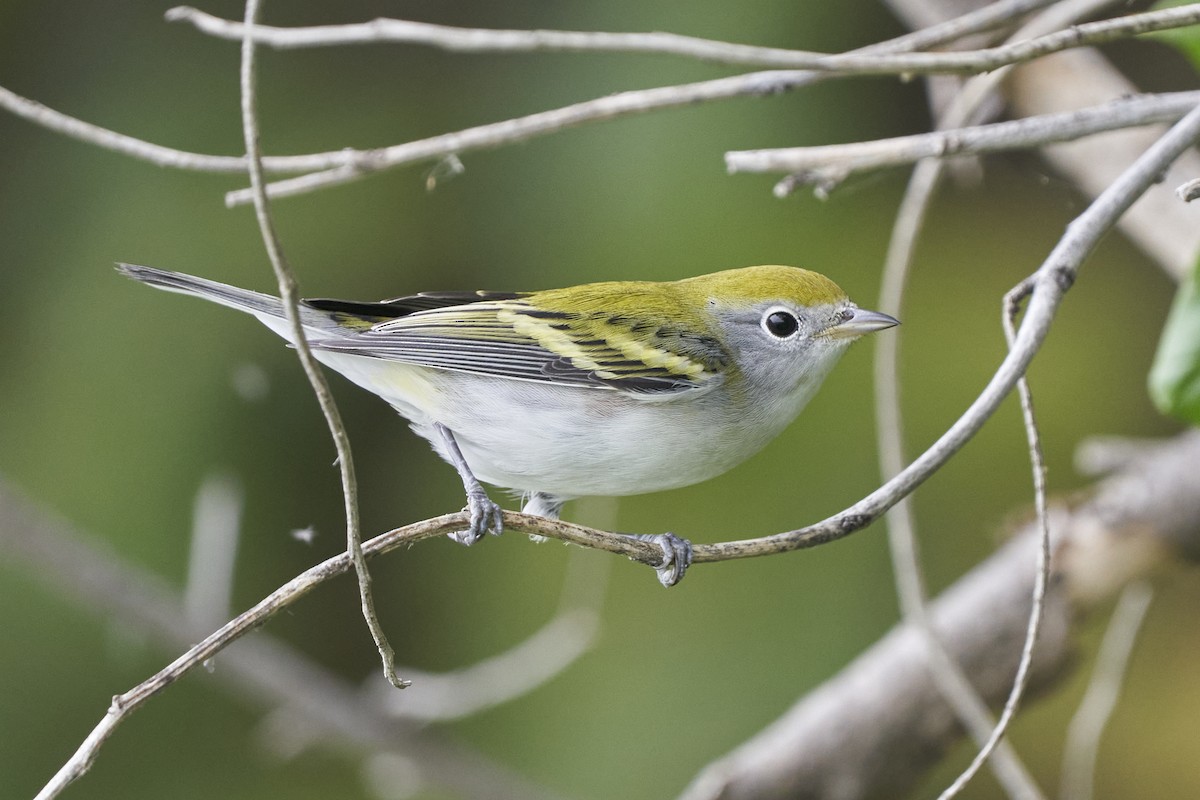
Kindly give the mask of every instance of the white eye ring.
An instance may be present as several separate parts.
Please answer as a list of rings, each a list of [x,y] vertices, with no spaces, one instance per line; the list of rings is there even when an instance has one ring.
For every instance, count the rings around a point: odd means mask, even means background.
[[[800,326],[799,321],[794,312],[785,307],[774,307],[767,310],[762,316],[761,323],[763,329],[774,338],[782,340],[791,338],[797,334]]]

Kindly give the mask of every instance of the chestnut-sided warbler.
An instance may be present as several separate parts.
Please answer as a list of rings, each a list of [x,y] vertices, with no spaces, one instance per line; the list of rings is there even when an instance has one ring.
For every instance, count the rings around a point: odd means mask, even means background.
[[[489,499],[479,480],[522,493],[525,512],[556,519],[566,499],[589,495],[628,495],[686,486],[719,475],[759,451],[797,416],[851,341],[864,334],[899,324],[891,315],[859,309],[835,283],[818,273],[786,266],[754,266],[669,282],[608,282],[526,293],[434,292],[375,303],[322,299],[301,301],[301,319],[314,357],[390,403],[460,474],[467,492],[471,528],[452,537],[466,545],[502,528],[501,508]],[[121,263],[122,273],[159,288],[195,295],[251,314],[287,340],[292,336],[279,298],[187,275]],[[654,538],[665,548],[659,577],[667,586],[680,579],[690,560],[690,544],[666,533]]]

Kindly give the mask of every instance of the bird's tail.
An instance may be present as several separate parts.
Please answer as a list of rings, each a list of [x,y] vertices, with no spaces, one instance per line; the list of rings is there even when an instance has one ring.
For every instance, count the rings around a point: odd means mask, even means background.
[[[122,263],[118,263],[116,268],[124,275],[157,288],[198,297],[251,314],[277,333],[290,341],[292,337],[281,300],[276,297],[185,274],[144,266]],[[301,305],[301,322],[309,331],[331,333],[340,327],[328,314]]]

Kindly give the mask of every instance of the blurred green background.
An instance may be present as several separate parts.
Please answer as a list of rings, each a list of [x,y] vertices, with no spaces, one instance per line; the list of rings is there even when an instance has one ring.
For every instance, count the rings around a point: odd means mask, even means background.
[[[151,264],[268,291],[274,286],[252,213],[221,203],[241,179],[162,169],[77,142],[0,113],[0,476],[137,567],[183,587],[194,494],[212,474],[233,476],[247,498],[233,594],[239,610],[343,546],[340,492],[330,439],[293,353],[248,317],[124,281],[111,268],[116,259]],[[864,79],[587,126],[498,151],[465,155],[465,173],[427,192],[423,165],[274,205],[280,234],[305,295],[371,299],[431,289],[536,289],[602,279],[671,279],[754,263],[800,264],[828,273],[865,307],[874,305],[890,221],[906,175],[899,171],[852,181],[823,203],[805,195],[777,201],[768,178],[724,174],[724,150],[846,141],[919,131],[929,125],[920,84]],[[596,552],[575,555],[587,569],[610,569],[598,642],[575,666],[522,699],[436,731],[564,797],[673,797],[701,765],[739,743],[877,639],[898,617],[881,525],[837,544],[789,556],[697,567],[678,588],[664,592],[649,570]],[[385,45],[260,54],[263,149],[278,154],[392,144],[630,89],[719,76],[729,71],[665,57],[610,55],[471,56]],[[8,1],[0,5],[0,85],[90,122],[159,143],[201,152],[240,154],[237,46],[161,20],[167,2]],[[904,398],[913,453],[934,439],[975,397],[1004,351],[998,320],[1001,293],[1037,266],[1082,202],[1032,156],[990,159],[982,186],[944,190],[921,246],[902,330]],[[132,687],[177,654],[76,603],[19,560],[0,559],[0,797],[32,797],[100,718],[112,695]],[[632,532],[674,531],[700,542],[755,536],[797,527],[839,510],[877,485],[868,343],[853,349],[797,424],[753,461],[712,482],[674,492],[568,506],[566,518]],[[262,746],[262,705],[230,692],[218,674],[188,676],[122,727],[69,798],[401,797],[401,783],[367,780],[356,748],[321,749],[284,761]],[[1172,288],[1158,269],[1118,235],[1089,262],[1032,374],[1055,493],[1087,485],[1071,468],[1075,445],[1092,434],[1153,435],[1173,432],[1147,402],[1143,380]],[[403,664],[448,671],[506,650],[555,613],[570,551],[513,534],[468,550],[438,539],[374,563],[379,613]],[[357,21],[384,15],[467,26],[669,31],[767,45],[839,51],[903,32],[876,3],[713,2],[459,3],[357,1],[268,3],[264,21],[283,25]],[[1199,590],[1193,576],[1163,580],[1100,762],[1099,797],[1200,796],[1196,749]],[[931,587],[942,588],[993,549],[1005,518],[1030,504],[1029,470],[1015,405],[1011,401],[977,439],[915,497]],[[460,508],[460,481],[382,402],[333,377],[357,458],[364,529],[370,533]],[[349,579],[319,589],[267,628],[354,683],[379,671]],[[1081,693],[1103,622],[1100,615],[1083,625],[1080,670],[1060,693],[1034,704],[1016,725],[1015,742],[1046,787],[1055,787],[1065,725]],[[247,372],[265,379],[266,396],[247,400],[233,386]],[[963,746],[926,789],[940,788],[971,755]],[[999,797],[987,773],[964,796]],[[204,10],[237,18],[241,4],[219,0]],[[312,545],[289,533],[312,526]]]

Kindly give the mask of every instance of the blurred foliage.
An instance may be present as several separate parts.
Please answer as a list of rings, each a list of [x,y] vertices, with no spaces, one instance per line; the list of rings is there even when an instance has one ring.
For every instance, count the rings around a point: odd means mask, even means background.
[[[247,499],[233,605],[240,610],[342,546],[341,503],[331,444],[293,353],[249,318],[119,279],[114,260],[153,264],[267,291],[273,284],[251,212],[225,209],[221,197],[242,179],[157,169],[0,114],[0,342],[0,474],[135,565],[182,586],[194,492],[214,471],[238,476]],[[921,85],[882,78],[831,82],[785,96],[736,100],[581,127],[514,147],[464,156],[465,173],[427,192],[423,166],[275,204],[280,233],[305,295],[380,298],[429,289],[529,289],[611,278],[671,279],[754,263],[794,263],[827,272],[865,306],[873,306],[891,219],[905,176],[899,171],[852,181],[826,201],[772,198],[769,178],[725,175],[721,155],[729,149],[835,142],[915,132],[928,125]],[[566,797],[672,797],[703,762],[733,747],[879,637],[897,618],[882,525],[831,546],[783,557],[695,568],[679,588],[664,592],[649,570],[594,552],[579,556],[611,568],[601,640],[577,665],[526,698],[438,730]],[[385,45],[261,53],[262,144],[270,154],[387,145],[620,91],[728,74],[721,68],[657,56],[535,54],[487,57]],[[201,152],[240,153],[237,46],[161,20],[168,3],[9,0],[0,6],[0,85],[85,120],[152,141]],[[945,188],[922,241],[901,331],[908,440],[914,452],[934,439],[974,398],[1001,357],[1000,295],[1037,266],[1082,202],[1032,157],[989,158],[983,185]],[[110,700],[175,657],[115,620],[99,618],[17,563],[0,563],[0,681],[0,798],[30,798],[99,720]],[[791,529],[835,512],[876,486],[868,344],[852,350],[797,424],[751,462],[712,482],[672,492],[568,507],[566,517],[628,531],[673,531],[703,542]],[[282,762],[260,744],[261,702],[228,691],[217,675],[188,677],[123,726],[70,797],[356,798],[382,796],[362,776],[358,753],[337,748]],[[1086,486],[1070,465],[1074,447],[1089,434],[1156,435],[1171,432],[1141,388],[1173,287],[1139,252],[1114,235],[1087,265],[1031,374],[1055,492]],[[569,550],[508,535],[468,550],[436,540],[375,563],[378,611],[403,663],[448,670],[507,649],[550,617],[562,591]],[[762,0],[733,12],[727,2],[460,3],[352,1],[267,4],[265,23],[289,25],[395,17],[471,26],[670,31],[741,42],[829,50],[860,46],[902,32],[897,22],[867,0],[828,4]],[[1097,777],[1102,797],[1199,795],[1194,722],[1200,715],[1194,582],[1167,582],[1134,665]],[[940,589],[992,550],[1006,516],[1030,503],[1029,471],[1015,403],[1009,403],[983,433],[915,496],[931,585]],[[333,378],[355,449],[365,530],[378,531],[461,507],[460,481],[379,401]],[[348,579],[313,593],[267,628],[349,680],[360,681],[379,669]],[[1082,689],[1083,670],[1065,691],[1033,707],[1017,724],[1016,741],[1046,787],[1054,786],[1064,728]],[[264,397],[234,390],[246,370],[267,380]],[[204,10],[237,18],[240,3],[214,0]],[[987,775],[965,797],[999,797]],[[1086,664],[1099,633],[1091,625],[1080,646]],[[944,767],[947,776],[970,758],[964,745]],[[310,546],[289,533],[309,526],[318,534]]]
[[[1188,274],[1179,288],[1167,319],[1149,376],[1150,394],[1156,405],[1163,413],[1173,415],[1193,424],[1200,424],[1200,261]]]
[[[1193,424],[1200,424],[1200,261],[1177,291],[1149,376],[1150,393],[1155,405],[1165,414],[1170,414]],[[1195,69],[1200,70],[1200,28],[1192,27],[1158,32],[1153,36],[1171,45],[1187,57]],[[1161,9],[1191,4],[1186,0],[1162,0],[1153,7]]]

